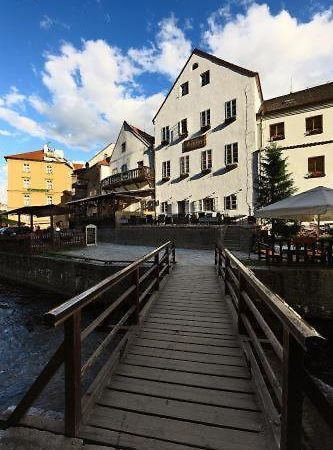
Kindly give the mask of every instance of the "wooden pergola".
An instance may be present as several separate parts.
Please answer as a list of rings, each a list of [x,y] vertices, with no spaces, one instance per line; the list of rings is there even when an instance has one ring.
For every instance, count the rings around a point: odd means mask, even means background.
[[[66,207],[50,204],[52,205],[47,205],[27,206],[8,211],[6,212],[7,216],[14,214],[18,216],[18,226],[21,227],[21,215],[26,215],[30,216],[30,227],[33,231],[33,220],[34,216],[39,217],[50,217],[50,224],[52,231],[54,228],[54,216],[56,216],[68,214],[68,207],[64,206]]]

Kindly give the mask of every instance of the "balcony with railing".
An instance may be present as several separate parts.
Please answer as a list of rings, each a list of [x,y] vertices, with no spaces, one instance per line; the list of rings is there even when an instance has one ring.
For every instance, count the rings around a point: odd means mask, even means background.
[[[102,190],[112,190],[112,189],[130,184],[149,183],[147,184],[152,185],[154,180],[154,170],[147,166],[143,166],[130,170],[115,174],[108,177],[101,181],[101,186]]]

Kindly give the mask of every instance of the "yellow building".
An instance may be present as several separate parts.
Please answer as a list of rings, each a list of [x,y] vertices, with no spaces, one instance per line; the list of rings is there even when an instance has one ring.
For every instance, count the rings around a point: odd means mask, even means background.
[[[25,206],[32,206],[52,204],[60,204],[63,191],[71,191],[71,177],[74,167],[72,163],[64,159],[62,151],[55,150],[51,150],[45,145],[43,149],[29,152],[5,156],[8,167],[8,182],[7,197],[8,211]],[[35,221],[36,225],[49,225],[49,218],[40,218]],[[22,220],[28,224],[30,219],[22,217]]]

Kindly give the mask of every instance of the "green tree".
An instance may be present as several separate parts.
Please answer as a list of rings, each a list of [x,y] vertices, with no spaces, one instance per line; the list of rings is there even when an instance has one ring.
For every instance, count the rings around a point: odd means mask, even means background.
[[[266,147],[261,157],[261,162],[258,180],[256,189],[257,193],[257,199],[256,204],[258,208],[263,207],[281,200],[290,196],[296,192],[293,180],[290,173],[287,172],[287,158],[283,157],[281,148],[279,148],[275,143]],[[285,221],[283,220],[272,219],[267,221],[272,223],[272,230],[273,234],[281,232],[281,228],[285,228]]]

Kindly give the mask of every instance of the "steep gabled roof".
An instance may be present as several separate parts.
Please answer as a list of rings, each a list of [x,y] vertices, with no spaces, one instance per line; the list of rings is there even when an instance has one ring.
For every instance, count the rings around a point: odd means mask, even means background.
[[[195,48],[190,55],[172,86],[161,105],[154,117],[152,121],[153,123],[166,101],[183,72],[193,54],[206,59],[218,65],[226,68],[242,75],[249,77],[255,77],[256,79],[257,86],[261,100],[263,102],[263,96],[261,87],[260,78],[258,72],[251,71],[247,69],[224,60],[213,55],[196,48]]]
[[[5,160],[10,159],[28,160],[35,161],[44,161],[44,152],[41,148],[41,150],[37,150],[35,151],[22,153],[11,155],[6,156],[3,158],[7,159]]]
[[[333,82],[328,83],[313,87],[302,90],[285,95],[265,100],[262,104],[259,113],[266,114],[295,109],[306,106],[324,103],[333,100]]]
[[[125,130],[130,131],[135,135],[141,140],[143,140],[145,144],[149,145],[147,146],[153,145],[155,140],[154,137],[136,127],[130,124],[128,124],[125,120],[124,122],[124,126]]]

